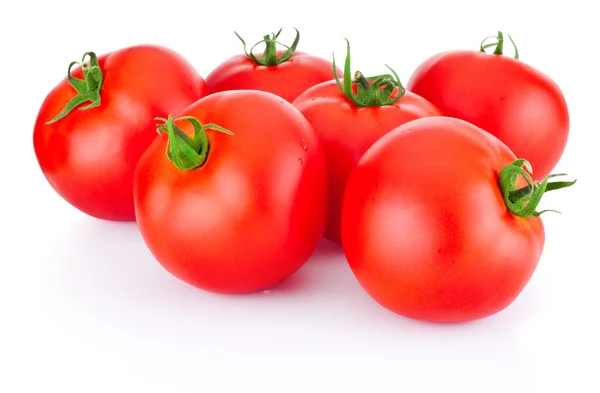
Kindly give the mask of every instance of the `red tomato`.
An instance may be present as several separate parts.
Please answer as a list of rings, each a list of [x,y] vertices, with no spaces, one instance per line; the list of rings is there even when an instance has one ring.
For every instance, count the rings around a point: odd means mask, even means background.
[[[499,33],[495,54],[487,54],[484,49],[490,45],[482,45],[481,51],[451,51],[435,55],[424,62],[417,68],[408,83],[407,88],[431,101],[446,115],[459,118],[470,122],[493,134],[506,144],[518,156],[527,159],[531,164],[537,180],[542,179],[551,172],[558,162],[566,146],[569,132],[569,115],[565,98],[556,83],[546,75],[529,65],[516,58],[502,56],[503,44],[503,35]]]
[[[350,266],[358,281],[371,297],[388,309],[406,317],[433,322],[462,322],[486,317],[501,311],[514,301],[529,281],[540,259],[545,239],[543,223],[535,209],[544,191],[570,186],[573,182],[534,183],[529,173],[522,169],[528,162],[516,158],[512,151],[496,138],[470,123],[450,117],[430,117],[406,123],[381,138],[365,153],[351,175],[345,191],[342,215],[342,243]],[[523,187],[517,189],[517,179],[527,179]]]
[[[285,51],[276,49],[277,39],[281,30],[276,34],[264,36],[263,40],[256,44],[247,53],[244,40],[238,35],[244,46],[244,54],[234,56],[222,63],[205,78],[211,93],[232,90],[259,90],[273,93],[290,102],[307,89],[319,83],[333,79],[333,65],[330,61],[301,52],[295,51],[299,40],[299,34],[298,29],[294,43]],[[263,41],[266,45],[263,55],[257,56],[253,54],[252,49]]]
[[[207,94],[204,81],[191,65],[180,55],[166,48],[155,46],[133,46],[108,53],[98,57],[93,53],[86,53],[84,59],[89,56],[89,61],[82,64],[85,70],[78,66],[71,74],[71,69],[75,62],[69,66],[69,76],[61,81],[46,97],[39,111],[34,128],[33,141],[36,157],[43,173],[54,190],[73,206],[85,213],[96,218],[119,221],[131,221],[135,219],[133,200],[133,173],[139,157],[156,136],[154,118],[175,111],[179,111]]]
[[[341,207],[344,190],[348,177],[362,155],[375,141],[394,128],[404,123],[418,118],[441,115],[433,105],[423,98],[404,89],[396,75],[384,75],[370,78],[366,78],[358,72],[360,82],[351,80],[350,57],[349,43],[343,85],[338,79],[322,83],[309,89],[299,96],[293,103],[309,121],[322,140],[328,161],[329,179],[329,197],[328,218],[325,236],[332,241],[340,242]],[[389,91],[383,92],[386,87]]]
[[[215,93],[200,100],[183,111],[180,116],[190,116],[205,126],[182,121],[170,132],[170,119],[160,129],[169,131],[168,136],[156,139],[140,160],[135,177],[135,207],[140,231],[151,252],[167,271],[189,284],[215,293],[247,293],[267,288],[289,277],[305,263],[316,249],[324,232],[327,205],[325,157],[317,137],[306,119],[289,103],[271,93],[247,90]],[[231,131],[234,135],[227,135],[213,124]],[[169,155],[164,154],[168,146]]]

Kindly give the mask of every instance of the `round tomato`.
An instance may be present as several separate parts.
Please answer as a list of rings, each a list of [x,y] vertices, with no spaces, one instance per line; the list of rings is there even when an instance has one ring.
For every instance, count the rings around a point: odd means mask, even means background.
[[[446,115],[459,118],[477,125],[500,139],[518,156],[527,159],[531,164],[537,180],[542,179],[552,171],[561,157],[566,146],[569,132],[569,113],[565,99],[558,85],[545,74],[518,59],[518,51],[515,58],[502,56],[504,36],[499,31],[495,54],[485,53],[485,48],[491,45],[482,44],[481,51],[450,51],[433,56],[422,63],[416,70],[407,84],[407,88],[431,101]]]
[[[238,35],[244,46],[244,54],[234,56],[222,63],[205,78],[211,93],[232,90],[259,90],[273,93],[290,102],[307,89],[321,82],[333,79],[333,67],[332,62],[296,50],[299,40],[299,33],[296,29],[296,38],[292,45],[285,51],[276,49],[277,39],[281,30],[276,34],[266,35],[263,40],[253,46],[248,53],[243,39]],[[253,55],[253,48],[262,42],[266,43],[264,53],[260,56]]]
[[[305,263],[316,249],[324,232],[327,203],[327,177],[324,152],[310,124],[291,104],[271,93],[248,90],[214,93],[198,101],[179,114],[180,120],[169,119],[158,128],[168,135],[156,139],[141,158],[135,174],[135,204],[138,223],[142,235],[151,252],[167,271],[185,282],[208,291],[219,293],[246,293],[265,289],[289,277]]]
[[[430,117],[409,122],[395,129],[376,142],[363,156],[351,175],[344,196],[342,216],[342,239],[344,251],[352,271],[361,285],[372,298],[388,309],[406,317],[433,322],[464,322],[489,316],[502,310],[514,301],[529,281],[540,259],[545,239],[543,223],[536,208],[544,191],[570,186],[574,182],[535,182],[523,167],[528,167],[527,161],[518,159],[508,147],[492,135],[465,121],[448,117]]]
[[[313,126],[322,141],[328,162],[329,180],[329,197],[328,218],[325,237],[335,242],[341,242],[340,228],[342,200],[344,190],[348,177],[362,155],[374,142],[394,128],[404,123],[418,118],[441,115],[437,108],[422,97],[404,89],[396,74],[366,78],[359,72],[355,73],[356,81],[351,80],[350,47],[348,42],[343,85],[336,76],[335,80],[324,82],[309,89],[299,96],[293,103]]]
[[[55,191],[74,207],[91,216],[102,219],[120,221],[135,221],[133,198],[133,173],[139,157],[156,136],[154,118],[175,111],[179,111],[208,93],[204,81],[191,65],[180,55],[166,48],[145,45],[130,47],[111,52],[98,57],[93,52],[85,53],[84,58],[90,59],[71,71],[76,62],[71,63],[67,76],[46,97],[39,111],[34,128],[33,143],[36,156],[44,175]]]

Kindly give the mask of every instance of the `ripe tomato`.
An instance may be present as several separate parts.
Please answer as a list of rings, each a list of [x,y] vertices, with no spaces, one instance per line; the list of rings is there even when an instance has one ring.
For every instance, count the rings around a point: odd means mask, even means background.
[[[336,76],[335,80],[324,82],[309,89],[299,96],[293,103],[308,120],[321,138],[328,159],[329,181],[329,197],[328,218],[325,237],[339,243],[342,199],[344,190],[348,177],[362,155],[375,141],[394,128],[404,123],[418,118],[441,115],[437,108],[422,97],[404,89],[397,76],[387,75],[365,78],[360,72],[356,73],[357,80],[351,81],[350,54],[350,47],[348,42],[343,85]]]
[[[568,186],[574,182],[534,182],[529,173],[522,168],[529,163],[517,159],[513,152],[495,137],[468,122],[448,117],[431,117],[412,121],[398,127],[377,141],[363,156],[351,175],[344,196],[342,216],[342,242],[349,265],[362,287],[381,305],[403,316],[431,322],[462,322],[486,317],[501,311],[514,301],[531,278],[541,255],[545,239],[543,223],[536,209],[543,192]],[[518,189],[517,179],[527,181]]]
[[[76,62],[71,63],[67,76],[46,97],[39,111],[34,128],[33,143],[38,162],[46,178],[55,191],[73,206],[85,213],[96,218],[119,221],[135,220],[133,200],[133,172],[139,158],[144,150],[156,136],[153,118],[175,111],[179,111],[208,93],[204,81],[191,65],[180,55],[167,48],[143,45],[124,48],[97,57],[93,52],[85,53],[84,60],[89,56],[89,61],[71,71]]]
[[[238,35],[244,46],[244,54],[234,56],[222,63],[205,78],[211,93],[230,90],[247,89],[271,92],[290,102],[307,89],[319,83],[333,79],[333,66],[331,62],[296,50],[299,40],[299,33],[296,29],[297,35],[291,47],[284,51],[276,49],[277,39],[281,30],[277,34],[267,35],[247,52],[244,40]],[[252,49],[262,42],[266,43],[264,53],[260,56],[253,55]]]
[[[135,207],[140,231],[151,252],[167,271],[191,285],[216,293],[247,293],[267,288],[289,277],[306,262],[318,246],[325,227],[327,200],[326,192],[327,178],[325,156],[318,139],[308,122],[291,104],[271,93],[248,90],[213,93],[180,112],[182,119],[176,127],[171,118],[159,128],[169,136],[156,139],[140,160],[135,176]],[[222,130],[230,130],[234,135],[226,135]]]
[[[431,101],[446,115],[466,120],[484,129],[500,139],[518,156],[527,159],[531,164],[537,180],[542,179],[550,173],[558,162],[566,146],[569,132],[569,115],[565,98],[556,83],[545,74],[518,59],[518,51],[515,58],[502,56],[504,37],[499,31],[494,54],[485,53],[485,48],[491,46],[482,44],[480,51],[451,51],[435,55],[422,63],[416,70],[407,84],[407,88]]]

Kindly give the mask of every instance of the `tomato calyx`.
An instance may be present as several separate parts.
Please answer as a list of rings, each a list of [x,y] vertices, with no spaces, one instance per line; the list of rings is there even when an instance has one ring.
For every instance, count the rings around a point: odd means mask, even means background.
[[[551,182],[550,179],[559,176],[563,176],[566,174],[549,174],[542,182],[534,181],[530,174],[532,170],[530,163],[524,159],[519,159],[505,166],[501,171],[499,175],[499,185],[503,199],[509,212],[520,217],[537,217],[544,213],[550,211],[560,213],[554,210],[535,211],[544,193],[550,191],[572,186],[577,181],[555,181]],[[520,177],[524,178],[528,185],[521,188],[516,188],[516,180]],[[527,171],[522,168],[525,167]]]
[[[333,59],[333,73],[337,84],[347,98],[358,107],[367,107],[393,105],[405,94],[405,89],[395,71],[386,64],[386,66],[393,74],[386,74],[370,77],[366,77],[358,70],[354,75],[354,80],[352,80],[351,66],[350,43],[346,38],[347,47],[347,51],[343,76],[344,80],[343,86],[338,77],[334,54]],[[356,94],[354,91],[353,86],[356,86]]]
[[[77,91],[77,95],[72,98],[65,106],[62,111],[46,124],[51,124],[63,118],[70,113],[73,109],[86,102],[91,102],[78,110],[84,110],[99,106],[101,102],[100,92],[103,84],[103,75],[98,63],[97,57],[94,52],[86,52],[83,56],[81,66],[83,74],[83,79],[74,78],[71,73],[72,67],[81,63],[75,61],[71,62],[68,68],[68,83]],[[89,57],[89,61],[85,61],[86,57]]]
[[[161,118],[154,119],[163,122],[163,124],[157,124],[157,131],[159,134],[164,133],[168,135],[168,141],[166,149],[166,154],[169,160],[180,170],[190,170],[203,166],[207,159],[210,145],[206,130],[211,129],[232,135],[232,132],[220,126],[211,123],[203,125],[195,118],[191,116],[185,116],[175,119],[169,115],[167,119]],[[181,120],[186,120],[192,124],[194,131],[192,138],[189,136],[178,127],[174,123]]]
[[[277,40],[282,30],[281,28],[277,33],[273,33],[270,35],[265,35],[262,40],[252,46],[247,52],[245,40],[236,32],[234,32],[243,45],[245,54],[257,64],[263,66],[276,66],[289,60],[292,56],[297,47],[300,37],[300,33],[295,27],[296,36],[291,46],[288,46],[278,41]],[[265,49],[261,57],[256,56],[253,52],[254,47],[264,42],[265,44]],[[288,49],[279,56],[277,56],[277,43]]]
[[[503,55],[504,45],[504,34],[499,30],[497,36],[490,36],[486,38],[481,42],[480,47],[480,52],[487,54],[486,49],[491,47],[495,47],[493,54],[496,55]],[[510,35],[508,35],[509,39],[511,42],[515,51],[514,58],[518,60],[519,58],[519,54],[518,49],[514,41]],[[486,43],[489,39],[493,39],[497,40],[496,42],[487,44]]]

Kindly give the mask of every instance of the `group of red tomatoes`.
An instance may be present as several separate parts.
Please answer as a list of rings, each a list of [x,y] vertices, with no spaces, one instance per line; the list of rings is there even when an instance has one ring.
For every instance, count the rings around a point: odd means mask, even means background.
[[[501,33],[484,41],[478,50],[449,51],[431,56],[416,69],[405,88],[395,72],[371,77],[351,70],[349,42],[343,71],[333,62],[297,51],[299,32],[294,42],[283,50],[277,48],[279,33],[263,36],[264,52],[256,55],[253,48],[225,61],[203,79],[185,58],[167,48],[149,45],[124,48],[99,56],[90,51],[69,66],[68,75],[46,96],[35,123],[33,142],[38,163],[52,188],[74,207],[95,218],[118,221],[136,221],[145,243],[158,262],[170,273],[193,286],[217,293],[237,294],[265,290],[290,277],[313,255],[323,237],[339,244],[358,282],[370,296],[387,309],[410,318],[434,322],[461,322],[491,316],[511,304],[529,281],[540,259],[546,235],[537,207],[543,193],[572,185],[575,181],[555,181],[550,173],[564,152],[569,131],[569,116],[565,99],[555,81],[518,58],[504,55],[505,36]]]

